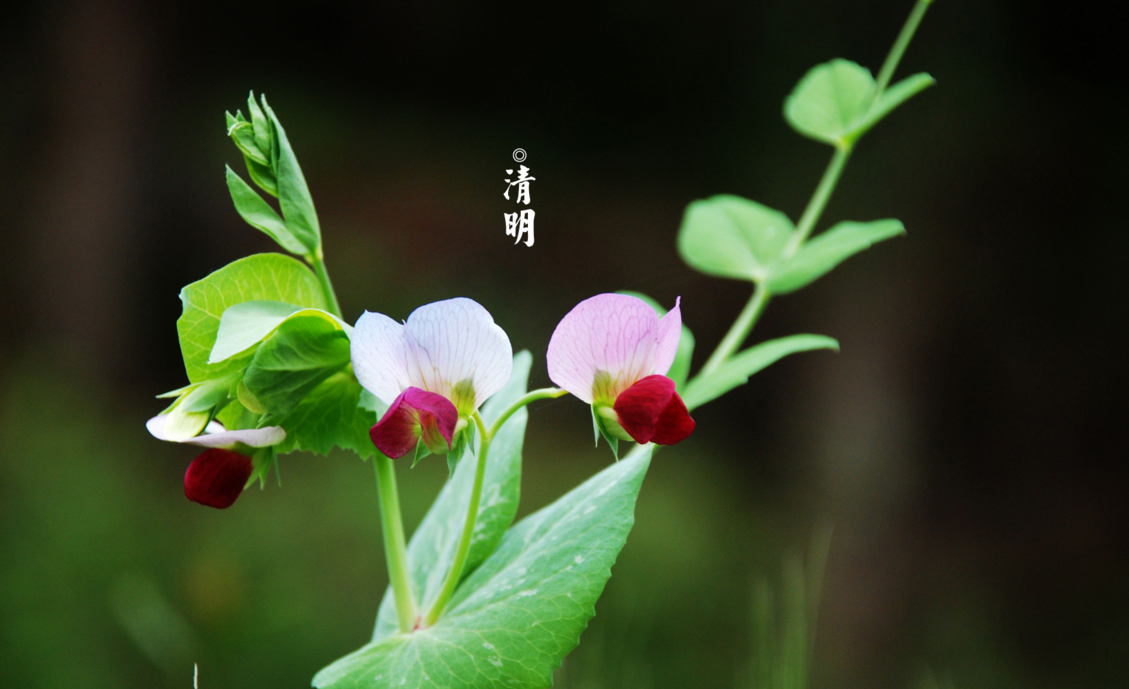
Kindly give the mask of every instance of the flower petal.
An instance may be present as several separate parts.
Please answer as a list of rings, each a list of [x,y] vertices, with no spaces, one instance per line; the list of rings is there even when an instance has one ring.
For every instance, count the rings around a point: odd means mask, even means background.
[[[366,311],[357,321],[351,340],[351,358],[354,371],[361,385],[387,405],[391,404],[402,391],[413,384],[408,368],[408,353],[404,326],[385,315]]]
[[[419,307],[409,317],[406,323],[408,347],[409,371],[413,379],[410,384],[428,391],[439,393],[456,403],[461,413],[466,414],[475,409],[508,383],[512,372],[512,347],[507,335],[494,321],[489,312],[477,302],[467,298],[454,298]],[[466,400],[465,409],[459,384],[469,380],[474,389],[473,400]]]
[[[671,397],[666,407],[660,416],[655,427],[655,433],[651,441],[659,445],[674,445],[686,439],[695,429],[696,423],[689,415],[687,407],[676,391]]]
[[[618,294],[601,294],[582,301],[561,320],[554,332],[548,347],[547,360],[549,377],[556,384],[588,403],[594,402],[593,384],[598,371],[605,371],[610,377],[609,402],[642,377],[651,373],[655,358],[658,317],[650,306],[636,297]]]
[[[450,401],[441,395],[410,387],[394,399],[385,415],[370,429],[370,436],[375,446],[385,455],[394,459],[403,456],[415,448],[424,430],[432,434],[437,431],[450,447],[458,417],[458,412]]]
[[[185,477],[185,494],[192,501],[215,508],[224,509],[231,506],[241,494],[253,470],[251,459],[245,455],[227,450],[214,448],[201,453],[188,467]]]
[[[186,442],[184,441],[173,441],[166,435],[166,424],[169,414],[162,414],[153,417],[146,422],[146,429],[156,438],[164,441],[179,442]],[[225,431],[224,427],[218,422],[212,421],[207,424],[204,430],[205,433],[217,433]]]
[[[218,426],[219,430],[206,431],[205,434],[188,439],[181,442],[212,448],[233,448],[237,444],[242,444],[255,448],[266,447],[280,443],[286,438],[286,432],[281,426],[274,426],[259,428],[227,431],[219,424],[212,422],[208,427]]]
[[[664,445],[672,445],[688,437],[695,427],[694,421],[690,418],[685,405],[675,391],[675,383],[663,375],[651,375],[640,380],[618,396],[613,407],[617,415],[619,423],[636,442],[642,443],[653,442]]]
[[[666,375],[672,364],[677,352],[682,330],[680,307],[680,297],[678,297],[674,307],[658,321],[658,328],[656,334],[657,346],[651,372],[652,374]]]
[[[286,438],[286,431],[279,426],[229,431],[219,422],[212,421],[207,424],[202,435],[180,440],[171,440],[176,442],[198,445],[198,446],[231,449],[238,443],[252,447],[266,447],[280,443]],[[156,439],[171,441],[166,432],[166,425],[168,414],[161,414],[146,421],[146,428]]]

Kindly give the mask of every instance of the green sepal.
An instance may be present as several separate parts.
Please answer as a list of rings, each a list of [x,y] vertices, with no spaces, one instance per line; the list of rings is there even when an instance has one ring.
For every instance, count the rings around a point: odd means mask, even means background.
[[[253,471],[244,487],[245,489],[258,482],[261,489],[265,488],[265,481],[272,467],[277,468],[277,454],[273,446],[261,448],[254,448],[251,456]],[[279,477],[279,485],[281,485],[280,475]]]
[[[598,447],[599,438],[602,436],[608,444],[617,463],[619,459],[618,450],[619,439],[607,431],[603,422],[600,418],[595,405],[591,406],[593,419],[593,423],[596,436],[596,446]]]
[[[689,375],[693,353],[695,346],[695,339],[688,327],[683,322],[678,346],[674,360],[669,370],[665,375],[676,383],[676,392],[682,393]],[[628,290],[620,290],[619,293],[624,295],[633,296],[642,300],[652,307],[660,318],[664,317],[667,312],[657,301],[644,294]]]
[[[423,458],[432,454],[431,450],[427,446],[423,441],[421,437],[416,446],[412,463],[410,468],[414,468]]]

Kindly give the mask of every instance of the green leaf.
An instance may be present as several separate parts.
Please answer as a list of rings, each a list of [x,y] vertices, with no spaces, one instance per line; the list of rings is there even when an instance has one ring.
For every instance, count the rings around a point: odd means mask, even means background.
[[[425,611],[435,599],[450,569],[465,520],[477,462],[477,453],[460,461],[409,542],[407,558],[415,599]],[[493,552],[516,516],[520,495],[522,450],[528,411],[524,407],[509,418],[493,439],[489,454],[482,495],[474,533],[464,571],[470,573]],[[494,395],[484,406],[482,412],[487,424],[492,423],[500,414],[525,393],[532,357],[527,350],[515,355],[511,380],[504,389]],[[374,631],[374,641],[389,637],[399,631],[394,597],[389,587],[381,603]]]
[[[236,210],[247,223],[268,235],[287,251],[301,256],[309,253],[305,246],[288,230],[283,220],[266,201],[229,167],[226,167],[226,179]]]
[[[785,101],[784,114],[788,122],[800,133],[811,138],[837,146],[845,145],[853,124],[866,113],[877,86],[869,70],[853,62],[841,58],[813,67],[800,81]]]
[[[277,198],[279,194],[278,189],[277,181],[271,167],[266,165],[263,165],[244,155],[244,160],[250,177],[255,184],[268,193]]]
[[[272,161],[277,182],[279,201],[288,230],[307,248],[307,253],[316,254],[321,245],[320,226],[309,190],[303,174],[283,128],[273,111],[267,106],[264,97],[263,106],[272,125],[272,143],[277,152],[277,158]]]
[[[301,262],[282,254],[269,253],[254,255],[241,259],[182,289],[180,296],[184,310],[176,324],[188,379],[195,383],[241,371],[248,362],[243,358],[233,358],[214,364],[207,363],[215,343],[222,315],[227,308],[243,302],[265,300],[283,302],[305,307],[325,309],[326,305],[316,276]]]
[[[838,352],[839,346],[837,341],[826,336],[806,334],[798,334],[761,343],[746,350],[728,360],[717,369],[708,375],[699,377],[690,383],[682,398],[689,409],[693,409],[720,396],[733,389],[748,382],[749,377],[789,354],[818,349],[830,349]]]
[[[244,352],[272,333],[276,328],[288,319],[301,316],[317,316],[330,320],[350,338],[352,333],[352,327],[334,315],[318,309],[304,309],[295,305],[272,301],[254,301],[237,304],[225,310],[222,316],[215,344],[210,354],[208,364],[214,364]]]
[[[378,419],[376,414],[360,405],[360,398],[364,391],[349,367],[330,376],[311,391],[286,415],[276,422],[288,432],[285,440],[276,447],[283,454],[294,451],[308,451],[326,455],[335,446],[344,450],[352,451],[364,459],[374,456],[376,451],[368,432]]]
[[[379,639],[322,670],[313,680],[313,686],[343,689],[363,689],[403,685],[417,689],[481,689],[485,687],[539,689],[552,685],[552,674],[566,654],[576,646],[634,522],[634,505],[651,457],[651,446],[637,449],[621,462],[612,465],[551,505],[524,519],[507,533],[498,548],[457,590],[447,611],[433,627],[408,634],[396,634]]]
[[[341,323],[327,313],[317,310],[306,310],[288,317],[259,345],[242,381],[268,413],[276,417],[284,415],[294,408],[305,396],[327,378],[350,363],[350,340]]]
[[[250,159],[263,165],[268,165],[269,161],[259,149],[255,138],[253,126],[250,122],[240,121],[229,127],[229,135],[233,141],[243,154]]]
[[[907,100],[923,90],[937,83],[928,73],[919,73],[909,77],[888,88],[878,100],[858,120],[854,121],[844,135],[851,141],[856,140],[893,110]]]
[[[265,157],[269,157],[272,149],[272,138],[270,122],[256,101],[254,96],[254,92],[250,90],[248,100],[248,107],[251,117],[256,145],[260,151],[264,153]],[[268,165],[269,161],[264,160]]]
[[[209,364],[221,362],[257,344],[292,314],[303,309],[298,306],[275,301],[250,301],[234,305],[225,310],[221,317],[216,339],[208,360]]]
[[[830,271],[844,260],[880,241],[906,233],[901,221],[891,219],[869,222],[842,222],[805,243],[796,254],[774,270],[766,285],[771,292],[782,294],[802,288]]]
[[[677,391],[681,394],[688,379],[695,342],[693,335],[687,326],[683,323],[678,348],[673,363],[666,375],[675,382]],[[638,297],[652,307],[660,318],[666,315],[667,311],[655,300],[644,294],[628,290],[622,290],[618,293]]]
[[[720,195],[693,202],[687,208],[678,238],[678,246],[681,256],[690,266],[703,273],[721,277],[759,281],[767,277],[772,266],[776,263],[794,230],[793,224],[784,214],[752,201],[729,195]]]

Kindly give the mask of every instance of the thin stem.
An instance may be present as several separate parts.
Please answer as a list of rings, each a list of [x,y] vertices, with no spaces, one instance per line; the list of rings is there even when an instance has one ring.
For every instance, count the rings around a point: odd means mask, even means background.
[[[378,453],[374,460],[381,516],[382,530],[386,559],[398,617],[400,633],[409,633],[414,629],[418,616],[408,573],[404,531],[393,464],[391,459]]]
[[[845,144],[837,148],[820,182],[801,217],[796,230],[784,252],[785,258],[794,254],[809,236],[827,204],[841,176],[852,150],[851,144]]]
[[[735,322],[696,377],[707,375],[715,370],[729,358],[742,344],[766,307],[771,297],[770,293],[762,284],[758,283],[749,301]]]
[[[509,418],[521,408],[533,402],[541,399],[558,398],[568,393],[567,390],[556,388],[545,388],[528,392],[527,394],[517,400],[498,417],[492,425],[489,431],[491,439]]]
[[[463,530],[451,568],[439,594],[423,621],[423,626],[428,627],[434,625],[453,594],[461,578],[469,551],[479,507],[487,462],[487,457],[492,436],[486,427],[479,413],[475,411],[472,417],[477,425],[480,436],[480,444],[474,481],[466,518]]]
[[[884,92],[913,36],[933,0],[918,0],[889,53],[879,73],[877,80],[877,89],[875,98],[879,97]]]
[[[810,236],[837,185],[852,152],[853,142],[845,141],[839,144],[820,181],[801,217],[795,232],[783,252],[783,259],[793,256]],[[750,300],[726,335],[694,379],[710,374],[719,367],[735,352],[740,348],[767,305],[771,295],[762,283],[758,283]],[[876,91],[872,99],[877,100],[884,92],[926,11],[934,0],[918,0],[889,53],[879,73]]]
[[[311,256],[307,256],[307,260],[313,268],[318,279],[323,295],[331,313],[339,318],[343,318],[339,303],[326,268],[323,256],[320,247],[316,254]]]

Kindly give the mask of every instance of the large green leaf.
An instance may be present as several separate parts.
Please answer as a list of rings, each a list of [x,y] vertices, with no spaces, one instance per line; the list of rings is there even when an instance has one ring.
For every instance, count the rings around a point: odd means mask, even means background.
[[[221,318],[216,340],[207,363],[213,364],[244,352],[272,333],[275,329],[289,318],[310,315],[316,315],[334,321],[340,329],[351,337],[352,327],[337,317],[327,312],[316,309],[303,309],[295,305],[272,301],[253,301],[237,304],[225,310]]]
[[[285,416],[276,422],[286,430],[287,436],[277,449],[280,454],[301,450],[326,455],[334,447],[352,451],[363,458],[373,457],[375,450],[368,431],[377,422],[377,415],[359,402],[364,391],[354,376],[350,367],[346,368],[330,376],[311,391]]]
[[[763,342],[744,351],[728,360],[718,368],[709,374],[696,379],[689,384],[682,398],[689,409],[693,409],[720,396],[733,389],[748,382],[749,377],[789,354],[818,349],[828,349],[839,351],[838,341],[825,336],[806,334],[800,334]]]
[[[695,339],[688,327],[683,323],[678,347],[674,361],[666,375],[675,382],[677,391],[682,393],[689,375],[692,357],[695,345]],[[644,301],[654,309],[660,318],[666,315],[667,310],[655,300],[644,294],[628,290],[622,290],[618,293],[636,297]]]
[[[687,208],[678,238],[678,248],[684,260],[692,267],[706,274],[730,278],[758,281],[766,278],[772,266],[776,263],[794,230],[792,222],[782,213],[752,201],[731,195],[720,195],[693,202]]]
[[[265,300],[283,302],[309,308],[325,309],[326,305],[316,276],[302,262],[281,254],[270,253],[254,255],[238,260],[200,280],[183,288],[180,295],[184,310],[176,324],[188,379],[194,383],[223,376],[240,370],[247,365],[246,358],[231,358],[215,364],[207,364],[215,343],[222,315],[227,308],[243,302]]]
[[[325,668],[314,679],[313,686],[358,689],[402,686],[418,689],[541,689],[552,685],[552,674],[566,654],[577,645],[633,524],[635,502],[651,457],[651,446],[643,446],[550,505],[525,519],[508,532],[495,552],[457,590],[450,606],[435,626],[409,634],[397,634],[377,640]]]
[[[209,356],[208,364],[221,362],[244,351],[257,344],[293,313],[302,310],[300,306],[274,301],[249,301],[233,305],[226,309],[221,316],[215,343]]]
[[[811,138],[838,146],[844,145],[847,141],[851,126],[865,114],[878,87],[869,70],[853,62],[842,59],[836,59],[813,67],[801,80],[785,101],[784,112],[786,120],[800,133]]]
[[[412,537],[408,547],[408,561],[416,601],[426,611],[441,588],[455,554],[467,512],[476,466],[476,458],[470,456],[460,462]],[[464,571],[469,573],[492,553],[515,517],[520,497],[522,450],[528,411],[522,408],[509,419],[494,438],[489,452],[483,492],[473,538]],[[483,407],[482,413],[487,423],[491,423],[507,408],[525,393],[532,357],[527,350],[514,356],[513,376],[507,386],[493,396]],[[394,598],[389,587],[380,607],[374,632],[374,641],[395,634],[398,629]]]
[[[226,178],[230,194],[237,211],[247,223],[271,237],[283,248],[292,253],[300,255],[308,254],[309,250],[287,229],[285,222],[263,198],[229,167],[226,167]]]
[[[350,338],[341,323],[327,313],[319,310],[306,310],[288,317],[259,345],[243,378],[243,383],[272,417],[281,417],[289,412],[311,391],[327,378],[350,363]]]
[[[272,161],[277,183],[278,197],[287,228],[306,248],[307,253],[316,254],[321,245],[320,226],[308,186],[284,129],[272,109],[267,106],[264,98],[265,111],[272,125]]]
[[[796,254],[774,270],[766,286],[772,292],[782,294],[802,288],[830,271],[844,260],[880,241],[905,234],[904,226],[899,220],[886,219],[869,222],[842,222],[805,243]]]

